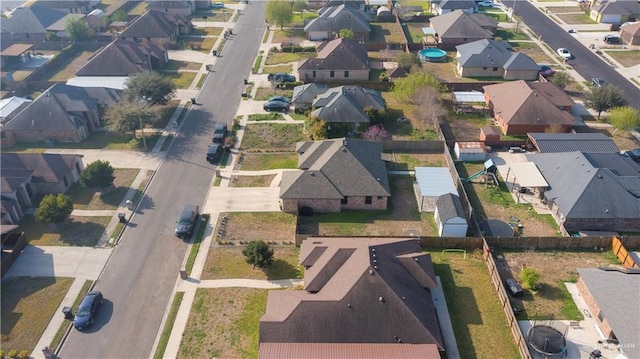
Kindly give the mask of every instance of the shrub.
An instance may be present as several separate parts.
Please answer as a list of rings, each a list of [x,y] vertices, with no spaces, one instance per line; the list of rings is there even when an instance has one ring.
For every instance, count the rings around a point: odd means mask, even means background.
[[[13,349],[9,351],[8,356],[10,358],[16,358],[18,354],[18,351],[15,349]]]
[[[70,196],[62,194],[55,195],[49,194],[44,197],[37,208],[35,215],[35,219],[40,222],[59,223],[65,221],[71,213],[73,209],[73,203]]]
[[[82,173],[79,180],[81,184],[87,187],[92,188],[104,188],[113,185],[115,177],[113,168],[108,161],[97,160],[87,165],[85,169]]]
[[[540,278],[540,272],[535,269],[531,267],[527,267],[522,270],[519,275],[524,287],[527,289],[536,289],[537,285]]]
[[[26,350],[24,350],[20,352],[17,357],[19,358],[17,359],[25,359],[29,358],[29,352]]]

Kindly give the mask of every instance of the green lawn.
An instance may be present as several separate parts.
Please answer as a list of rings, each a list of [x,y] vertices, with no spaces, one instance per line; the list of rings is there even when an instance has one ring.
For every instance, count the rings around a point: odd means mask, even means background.
[[[496,40],[509,40],[513,41],[522,40],[530,40],[529,36],[521,30],[517,32],[515,30],[509,29],[498,29],[495,34],[495,36],[494,36]]]
[[[287,73],[291,73],[293,70],[293,66],[291,65],[278,65],[274,66],[267,66],[263,67],[263,69],[262,73],[267,74],[283,72]]]
[[[202,65],[201,63],[191,62],[173,60],[169,60],[165,65],[162,70],[195,70],[195,71],[199,70]]]
[[[44,142],[30,142],[18,143],[14,146],[6,149],[14,152],[43,152],[49,148],[82,149],[99,149],[122,150],[135,150],[144,151],[143,143],[141,138],[134,139],[131,133],[97,132],[92,134],[85,140],[75,143],[56,143],[53,145],[49,145]],[[146,134],[148,151],[150,151],[160,137],[160,133],[151,133],[147,132]]]
[[[262,153],[248,153],[244,154],[243,164],[241,169],[247,171],[253,171],[275,169],[293,169],[297,168],[298,155],[293,152],[289,153],[272,153],[268,154]]]
[[[223,28],[217,27],[207,27],[205,28],[197,28],[192,31],[192,35],[209,36],[219,36],[222,32]]]
[[[57,310],[73,281],[72,278],[38,277],[14,277],[2,281],[1,289],[2,293],[1,300],[1,335],[2,349],[8,352],[14,349],[20,352],[26,350],[29,354],[34,350],[35,346],[49,324],[50,318],[54,315],[61,315]]]
[[[193,242],[190,248],[190,251],[185,267],[187,275],[191,275],[192,269],[201,244],[204,238],[210,216],[209,214],[202,214],[200,217],[199,227]]]
[[[248,115],[248,121],[284,121],[284,117],[283,114],[274,112],[269,112],[271,113],[263,114],[252,114]]]
[[[241,150],[258,151],[294,151],[296,142],[302,141],[306,139],[303,133],[303,126],[298,124],[278,124],[271,123],[267,124],[247,124],[241,146]]]
[[[272,65],[283,64],[298,61],[316,56],[316,52],[298,52],[294,53],[284,52],[269,52],[265,65]]]
[[[303,270],[299,263],[299,249],[291,245],[279,246],[271,246],[274,250],[274,263],[270,266],[264,269],[257,268],[253,269],[252,265],[247,263],[242,253],[242,246],[233,246],[213,247],[209,249],[209,252],[203,273],[203,280],[218,279],[239,278],[269,280],[291,279],[296,278],[302,278]]]
[[[21,220],[20,225],[24,230],[27,239],[31,245],[42,246],[94,246],[100,238],[111,217],[72,217],[63,224],[57,225],[37,222],[32,215],[27,215]]]
[[[154,354],[154,359],[160,359],[164,358],[164,353],[166,349],[175,320],[185,292],[176,292],[168,315],[161,334],[156,351]]]
[[[292,97],[293,91],[292,89],[271,88],[263,87],[259,87],[256,91],[255,100],[260,101],[265,101],[274,96],[282,96],[290,98]]]
[[[623,51],[604,51],[609,55],[621,64],[626,67],[630,67],[638,64],[640,57],[640,50],[625,50]]]
[[[164,76],[169,77],[175,85],[177,89],[188,89],[191,84],[194,80],[197,73],[193,72],[183,72],[185,73],[169,74],[165,73]]]

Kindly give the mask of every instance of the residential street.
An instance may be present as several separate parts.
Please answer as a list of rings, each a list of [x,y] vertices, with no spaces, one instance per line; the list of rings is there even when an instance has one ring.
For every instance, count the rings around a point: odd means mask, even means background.
[[[264,2],[256,2],[248,5],[233,29],[234,34],[227,43],[211,75],[207,79],[197,100],[198,105],[192,108],[169,152],[157,171],[140,206],[95,287],[105,294],[105,305],[101,310],[94,326],[87,332],[72,331],[59,354],[60,358],[147,358],[150,354],[187,248],[187,243],[175,237],[173,231],[176,219],[184,203],[194,203],[202,206],[209,191],[215,168],[205,161],[204,154],[216,121],[231,122],[236,113],[243,88],[243,81],[248,75],[266,27],[263,19]]]

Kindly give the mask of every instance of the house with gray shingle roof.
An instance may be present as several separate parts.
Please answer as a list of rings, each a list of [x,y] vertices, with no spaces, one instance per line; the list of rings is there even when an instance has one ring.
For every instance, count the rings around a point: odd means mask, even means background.
[[[536,80],[538,77],[539,67],[535,61],[525,54],[511,52],[511,46],[505,41],[497,41],[490,39],[483,39],[456,46],[457,52],[457,70],[460,75],[464,77],[501,77],[507,80]]]
[[[131,22],[119,37],[127,40],[136,41],[144,39],[152,41],[159,45],[166,47],[167,44],[176,42],[180,36],[189,35],[192,31],[192,26],[190,18],[184,15],[168,13],[156,10],[149,10]]]
[[[136,42],[122,39],[116,39],[92,55],[84,66],[76,72],[76,76],[127,76],[146,71],[162,69],[168,60],[168,55],[166,50],[153,42],[146,40],[141,40]]]
[[[175,14],[184,16],[188,16],[192,15],[195,10],[196,4],[191,0],[188,1],[184,0],[155,0],[151,1],[147,1],[147,10],[155,10],[171,14]]]
[[[61,11],[68,13],[85,14],[89,13],[93,8],[95,6],[99,5],[100,1],[98,0],[91,1],[87,0],[36,0],[33,5],[45,7]]]
[[[616,24],[620,24],[640,18],[640,4],[638,1],[630,0],[605,0],[600,2],[592,7],[590,13],[590,18],[599,23]]]
[[[298,165],[299,171],[284,171],[280,187],[280,198],[282,210],[286,212],[297,212],[306,206],[315,212],[337,212],[350,209],[360,209],[383,210],[387,208],[388,199],[391,194],[385,165],[381,158],[382,150],[380,143],[376,142],[346,138],[319,141],[299,142],[295,151],[299,154]]]
[[[318,12],[319,16],[308,23],[304,28],[305,36],[308,40],[315,41],[334,39],[342,29],[350,29],[353,33],[353,40],[358,41],[368,41],[371,29],[369,23],[370,19],[369,15],[359,9],[345,4],[335,6],[331,6],[325,7]]]
[[[294,87],[291,104],[295,106],[296,110],[303,110],[311,108],[313,101],[317,95],[324,93],[329,87],[323,84],[313,83],[308,84],[301,85]]]
[[[446,50],[453,50],[458,45],[474,41],[485,39],[491,39],[497,29],[497,22],[490,17],[482,14],[467,14],[460,10],[456,10],[451,12],[431,18],[430,21],[430,27],[436,32],[439,47]]]
[[[640,334],[640,320],[638,320],[638,303],[640,303],[640,274],[625,273],[615,270],[604,270],[600,268],[577,268],[579,276],[577,286],[581,296],[585,300],[593,319],[600,330],[608,339],[615,339],[620,344],[619,349],[622,354],[616,357],[631,358],[640,358],[640,347],[638,343]]]
[[[65,193],[73,183],[77,181],[83,169],[82,157],[78,155],[71,155],[27,153],[9,153],[3,151],[0,158],[0,182],[3,212],[2,217],[3,223],[17,224],[28,209],[37,205],[35,198],[48,194]]]
[[[431,289],[438,286],[430,255],[421,251],[420,244],[417,240],[397,238],[330,238],[310,237],[303,241],[300,247],[300,262],[305,267],[304,290],[284,291],[269,291],[266,310],[260,321],[259,338],[260,343],[347,343],[398,345],[398,350],[386,358],[403,358],[403,346],[424,345],[420,358],[437,359],[444,355],[444,343],[432,296]],[[348,351],[320,357],[349,358],[361,357],[361,352]],[[311,358],[304,355],[297,358]]]
[[[558,153],[543,153],[526,155],[529,161],[534,162],[549,185],[542,195],[557,222],[568,231],[588,230],[634,232],[640,232],[640,166],[631,159],[615,153],[556,152]]]
[[[325,82],[338,81],[342,82],[353,81],[365,81],[369,80],[370,69],[367,51],[364,45],[350,39],[340,38],[324,42],[317,47],[317,56],[314,58],[308,58],[299,62],[297,70],[299,80],[306,82]]]
[[[612,139],[604,134],[599,133],[528,133],[528,143],[538,151],[542,153],[563,152],[567,152],[608,153],[620,153],[620,150]]]
[[[35,142],[52,140],[63,142],[78,142],[84,140],[93,132],[103,125],[101,119],[103,107],[121,100],[121,91],[112,89],[96,88],[83,88],[61,84],[56,84],[47,90],[19,113],[10,121],[2,127],[3,137],[3,146],[11,146],[18,142]]]
[[[26,43],[33,43],[47,41],[47,28],[69,14],[65,12],[41,6],[33,6],[31,7],[22,7],[16,8],[10,18],[2,19],[0,26],[1,39],[3,43],[15,43],[19,42]]]
[[[468,14],[472,14],[478,11],[478,7],[474,0],[444,0],[433,4],[432,5],[433,12],[438,13],[436,14],[441,15],[457,10],[461,10]]]
[[[370,123],[370,119],[365,110],[371,108],[380,111],[385,111],[385,103],[380,93],[377,91],[357,86],[340,86],[326,90],[324,93],[317,95],[312,104],[313,111],[311,113],[311,117],[320,118],[330,125],[339,124],[350,124],[356,131],[361,125],[366,125]]]

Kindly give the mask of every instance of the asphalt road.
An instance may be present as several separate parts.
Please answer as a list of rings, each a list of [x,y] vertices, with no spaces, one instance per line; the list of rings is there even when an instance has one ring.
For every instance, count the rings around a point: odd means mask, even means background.
[[[63,359],[120,358],[136,358],[145,359],[149,357],[164,314],[187,249],[187,243],[174,236],[173,232],[176,219],[185,203],[193,203],[203,205],[213,178],[214,167],[205,161],[206,148],[211,142],[211,136],[216,121],[231,122],[237,111],[244,85],[242,80],[248,76],[263,36],[265,28],[264,13],[264,2],[253,2],[248,5],[233,29],[234,34],[225,47],[213,73],[208,77],[197,100],[199,105],[193,107],[167,155],[152,181],[137,213],[130,224],[96,284],[95,289],[103,292],[105,299],[94,325],[86,332],[72,331],[58,355]]]
[[[511,7],[515,6],[515,14],[520,17],[527,26],[532,29],[534,33],[542,36],[542,40],[548,44],[554,51],[558,48],[563,47],[568,49],[574,57],[569,63],[582,77],[588,81],[595,77],[599,77],[605,80],[605,82],[619,87],[625,94],[629,105],[640,110],[640,90],[628,80],[617,72],[607,63],[585,46],[575,39],[567,32],[525,0],[507,0],[504,4]]]

